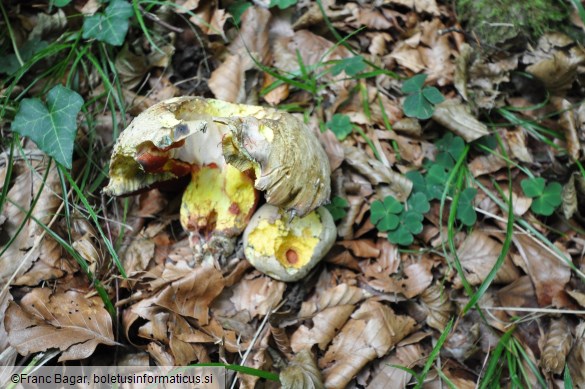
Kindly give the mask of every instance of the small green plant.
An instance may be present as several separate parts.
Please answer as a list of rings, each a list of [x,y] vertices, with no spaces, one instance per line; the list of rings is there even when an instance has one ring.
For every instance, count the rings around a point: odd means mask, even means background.
[[[427,75],[425,74],[420,74],[412,77],[404,82],[401,91],[407,95],[403,107],[405,115],[410,117],[414,117],[422,120],[429,119],[432,115],[435,109],[435,105],[444,101],[444,97],[436,87],[425,87],[424,85]]]
[[[326,128],[330,129],[336,136],[338,140],[342,141],[353,131],[353,126],[350,120],[349,116],[342,114],[335,114],[326,124]]]
[[[13,131],[28,137],[43,151],[67,168],[71,168],[72,162],[73,147],[77,129],[76,117],[84,103],[82,97],[75,92],[58,84],[48,92],[46,99],[47,106],[39,98],[23,99],[11,127]]]
[[[103,13],[97,13],[91,16],[86,17],[83,24],[83,39],[94,38],[98,40],[115,46],[119,46],[123,44],[129,27],[129,19],[134,13],[132,6],[126,0],[111,0]]]
[[[330,204],[324,205],[331,214],[335,222],[342,219],[347,213],[346,209],[350,206],[347,200],[343,198],[338,196],[334,196]]]
[[[365,70],[367,66],[362,56],[353,56],[353,57],[341,59],[342,60],[335,61],[335,63],[330,70],[335,77],[343,72],[348,76],[352,77],[357,75]]]
[[[521,181],[521,186],[525,195],[533,199],[531,210],[538,215],[551,216],[554,211],[562,202],[562,187],[560,183],[554,182],[547,184],[545,179],[540,177],[535,177],[533,178],[528,178]]]
[[[423,228],[422,222],[424,218],[424,214],[430,210],[430,205],[424,193],[415,193],[409,197],[406,208],[397,200],[391,196],[386,197],[383,201],[378,200],[372,203],[370,211],[371,213],[370,220],[376,226],[379,231],[388,232],[388,240],[393,243],[406,246],[412,244],[414,240],[414,235],[420,233]]]

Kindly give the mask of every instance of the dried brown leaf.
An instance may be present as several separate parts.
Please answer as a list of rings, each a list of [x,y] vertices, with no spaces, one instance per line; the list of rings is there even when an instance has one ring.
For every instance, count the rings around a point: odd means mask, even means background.
[[[530,276],[535,288],[538,302],[541,307],[552,305],[559,307],[563,307],[566,301],[564,294],[565,285],[569,282],[571,275],[570,268],[556,256],[549,251],[545,250],[530,237],[522,234],[515,234],[513,238],[514,243],[520,255],[513,257],[515,264],[521,267]],[[563,253],[568,258],[570,258],[569,254]]]
[[[405,388],[412,377],[410,373],[395,366],[400,366],[412,369],[416,365],[420,364],[420,362],[424,360],[425,354],[420,344],[412,344],[398,348],[388,356],[380,360],[378,365],[378,369],[374,370],[372,379],[369,383],[366,389],[384,389]]]
[[[315,315],[312,319],[313,324],[311,328],[302,324],[293,334],[291,338],[291,347],[294,352],[298,352],[304,349],[310,349],[313,345],[317,344],[323,351],[338,333],[340,329],[344,326],[352,313],[355,309],[354,305],[349,304],[345,305],[339,305],[323,309]]]
[[[460,136],[467,142],[471,142],[481,137],[489,134],[487,127],[476,119],[470,112],[468,107],[455,99],[449,99],[438,105],[437,105],[432,117],[436,121],[456,134]]]
[[[569,101],[565,99],[553,99],[553,103],[561,113],[560,116],[559,123],[564,132],[567,152],[575,160],[579,159],[583,151],[579,138],[579,133],[583,129],[578,125],[580,125],[577,111]]]
[[[245,76],[242,58],[237,54],[233,55],[228,55],[221,65],[217,69],[213,71],[208,81],[209,88],[217,99],[223,100],[234,103],[242,103],[245,99]]]
[[[478,285],[485,279],[494,266],[502,250],[502,244],[495,240],[485,233],[475,229],[463,242],[457,250],[458,256],[462,266],[465,271],[465,276],[469,283],[473,285]],[[508,255],[496,275],[495,282],[508,284],[517,279],[520,275],[519,271],[513,264],[509,255]],[[463,284],[458,274],[454,280],[455,287],[460,288]]]
[[[543,351],[541,357],[541,367],[547,372],[551,372],[555,374],[560,374],[563,370],[565,366],[565,361],[573,342],[573,338],[568,324],[565,318],[558,319],[552,319],[550,323],[550,327],[546,335],[544,342]]]
[[[568,364],[572,379],[577,388],[585,388],[585,371],[582,366],[585,366],[585,321],[581,321],[575,330],[575,344],[568,357]]]
[[[420,295],[420,299],[424,307],[427,309],[428,313],[426,320],[427,325],[439,331],[443,331],[454,312],[454,307],[444,287],[440,283],[436,283],[429,287]]]
[[[578,200],[577,193],[575,185],[575,176],[576,175],[572,174],[568,182],[563,186],[562,197],[562,208],[563,214],[568,221],[571,218],[577,210],[578,204]]]
[[[324,388],[323,382],[320,370],[318,369],[315,357],[309,349],[303,349],[292,359],[287,367],[281,371],[279,376],[282,388],[289,389],[320,389]]]
[[[335,338],[332,345],[328,348],[323,358],[319,361],[319,365],[323,370],[326,388],[344,388],[355,375],[369,362],[385,355],[401,340],[412,331],[416,322],[410,317],[397,315],[387,306],[373,300],[368,300],[355,312],[339,334]]]
[[[166,308],[180,315],[197,319],[201,325],[209,324],[209,306],[214,299],[221,293],[224,287],[224,281],[220,272],[211,266],[203,265],[192,270],[189,274],[165,287],[154,299],[154,303],[158,305]]]
[[[357,148],[344,145],[344,151],[346,158],[346,162],[361,174],[365,176],[373,185],[388,184],[387,188],[399,201],[404,202],[409,195],[412,189],[412,182],[401,174],[397,173],[385,166],[380,162],[367,156],[365,152]]]
[[[354,305],[366,298],[371,296],[369,292],[355,286],[351,286],[346,283],[342,283],[332,288],[324,289],[320,290],[318,294],[314,300],[303,302],[299,315],[301,317],[307,317],[317,312],[323,311],[327,308],[343,305]]]
[[[342,241],[336,243],[350,250],[352,254],[358,257],[365,258],[377,258],[380,254],[380,250],[377,248],[375,243],[370,239],[360,239],[356,240]]]
[[[94,351],[98,344],[115,345],[111,317],[104,307],[103,303],[99,297],[86,298],[83,294],[73,291],[52,294],[51,290],[47,288],[37,288],[24,296],[19,303],[11,302],[6,312],[5,323],[10,343],[22,355],[46,351],[50,348],[56,348],[62,351],[59,361],[83,359],[89,357]]]
[[[261,7],[256,6],[250,7],[243,13],[241,21],[241,27],[237,36],[228,47],[228,51],[235,55],[239,55],[242,60],[241,66],[244,67],[242,71],[246,71],[255,67],[255,63],[250,56],[255,58],[257,62],[265,63],[270,54],[269,33],[271,14],[269,10]]]
[[[382,278],[376,278],[368,282],[368,285],[375,289],[388,293],[400,293],[410,299],[422,293],[431,283],[433,279],[431,272],[432,262],[424,259],[423,261],[412,263],[405,266],[403,271],[404,275],[400,278],[390,278],[386,277]]]
[[[273,279],[267,276],[262,275],[251,279],[244,279],[237,283],[234,289],[232,297],[230,299],[238,311],[247,310],[252,318],[259,315],[263,316],[267,314],[281,302],[286,285],[285,283]]]

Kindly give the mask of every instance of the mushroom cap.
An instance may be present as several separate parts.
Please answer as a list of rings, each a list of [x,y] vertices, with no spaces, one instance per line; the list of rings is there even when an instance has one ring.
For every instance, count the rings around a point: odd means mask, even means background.
[[[320,207],[303,217],[294,217],[290,220],[290,215],[283,210],[265,203],[253,216],[244,232],[244,252],[247,260],[258,270],[275,279],[287,282],[297,281],[307,275],[327,253],[334,244],[337,233],[335,224],[332,217],[326,208]]]

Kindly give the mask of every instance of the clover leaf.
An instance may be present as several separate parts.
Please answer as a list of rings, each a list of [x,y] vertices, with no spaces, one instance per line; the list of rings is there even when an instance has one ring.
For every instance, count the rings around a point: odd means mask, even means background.
[[[375,225],[379,231],[387,231],[395,229],[399,225],[400,219],[398,215],[405,209],[401,203],[391,196],[387,196],[383,201],[377,200],[372,203],[370,209],[371,214],[370,218],[371,222]]]
[[[407,202],[409,210],[416,212],[420,214],[426,213],[430,211],[430,204],[425,194],[420,192],[412,194],[409,198]]]
[[[538,177],[528,178],[521,181],[521,186],[525,195],[533,199],[531,209],[534,213],[545,216],[550,216],[554,211],[562,202],[562,187],[560,183],[554,182],[547,184],[544,178]]]
[[[337,75],[344,71],[348,77],[354,76],[358,74],[366,69],[366,64],[362,56],[353,56],[355,57],[346,58],[339,60],[332,66],[331,71],[332,75]]]
[[[444,97],[436,87],[424,87],[424,83],[427,77],[427,74],[420,74],[412,77],[403,83],[402,90],[407,96],[403,104],[403,109],[406,116],[413,117],[423,120],[428,119],[431,117],[435,109],[435,105],[444,101]]]
[[[338,196],[335,196],[332,200],[330,204],[324,205],[331,214],[334,220],[337,221],[343,218],[347,213],[346,209],[350,206],[346,199]]]
[[[75,92],[58,84],[48,92],[46,99],[46,106],[39,98],[23,99],[11,127],[12,131],[28,137],[44,152],[66,167],[71,168],[74,142],[77,130],[76,117],[84,103],[81,96]]]
[[[442,197],[449,175],[446,169],[440,165],[436,164],[431,166],[426,175],[427,193],[429,200],[438,199]]]
[[[326,127],[330,129],[336,136],[338,140],[342,141],[353,131],[353,126],[350,120],[349,116],[342,114],[335,114],[330,121],[326,122]]]
[[[461,223],[467,226],[472,226],[477,220],[477,215],[473,205],[473,199],[477,193],[477,189],[473,188],[467,188],[461,192],[460,196],[456,215],[457,219],[461,221]]]
[[[388,238],[390,242],[401,245],[409,245],[413,243],[414,239],[414,235],[419,233],[423,230],[423,226],[422,222],[424,218],[422,214],[415,211],[408,210],[401,214],[399,224],[397,229],[388,233]]]
[[[453,159],[455,162],[463,152],[465,148],[465,144],[464,139],[458,136],[455,136],[451,133],[447,133],[439,140],[435,142],[435,145],[440,151],[448,153]]]
[[[123,44],[129,25],[129,19],[133,14],[133,8],[126,0],[111,0],[103,13],[97,13],[84,19],[83,28],[83,39],[94,38],[98,40],[115,46],[119,46]]]

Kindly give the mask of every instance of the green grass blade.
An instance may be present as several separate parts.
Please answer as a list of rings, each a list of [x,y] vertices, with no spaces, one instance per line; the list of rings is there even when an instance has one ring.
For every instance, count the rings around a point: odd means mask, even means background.
[[[418,377],[417,386],[416,384],[415,389],[420,389],[423,387],[424,381],[433,364],[435,360],[438,356],[444,343],[449,335],[453,326],[455,318],[451,318],[451,319],[445,328],[442,333],[430,354],[421,373]]]
[[[261,370],[245,366],[237,365],[233,364],[215,363],[200,363],[191,365],[189,366],[210,367],[223,367],[230,370],[254,376],[266,379],[275,382],[280,382],[279,376],[278,374]]]

